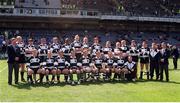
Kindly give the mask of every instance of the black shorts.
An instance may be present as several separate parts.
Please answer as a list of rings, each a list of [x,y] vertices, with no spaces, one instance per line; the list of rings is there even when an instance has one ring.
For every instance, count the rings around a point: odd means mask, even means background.
[[[132,61],[137,62],[138,62],[138,56],[132,56]]]
[[[25,55],[23,54],[21,54],[19,58],[19,63],[26,63]]]
[[[149,57],[145,57],[147,58],[140,58],[140,63],[144,64],[149,63]]]
[[[33,69],[29,68],[34,71],[34,75],[35,73],[36,75],[39,68],[35,68]]]
[[[56,68],[60,70],[61,70],[61,71],[65,69],[66,68]]]
[[[77,67],[70,67],[70,69],[80,69]]]

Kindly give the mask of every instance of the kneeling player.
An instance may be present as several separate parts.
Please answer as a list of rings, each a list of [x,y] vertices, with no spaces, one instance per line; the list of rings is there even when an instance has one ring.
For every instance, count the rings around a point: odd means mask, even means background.
[[[58,56],[56,59],[56,64],[55,62],[57,69],[56,73],[57,71],[56,75],[57,73],[57,80],[59,84],[60,82],[60,74],[64,74],[64,78],[66,83],[68,81],[68,77],[69,71],[67,67],[66,68],[67,63],[66,59],[65,59],[63,51],[59,51]]]
[[[41,65],[40,60],[37,56],[37,51],[33,51],[33,56],[30,58],[28,64],[27,62],[28,76],[28,81],[30,78],[30,83],[32,84],[33,83],[32,74],[34,74],[34,80],[36,84],[36,74],[41,74],[43,71],[43,69],[40,69],[40,63]],[[41,80],[42,82],[42,78],[40,78]]]
[[[125,64],[125,68],[128,69],[127,79],[130,80],[135,81],[136,75],[135,68],[136,70],[136,63],[132,61],[132,57],[130,56],[128,56],[128,60]]]
[[[55,79],[56,71],[55,65],[55,61],[53,57],[52,56],[52,52],[50,51],[48,51],[48,54],[46,59],[43,64],[44,66],[45,71],[46,75],[46,82],[49,83],[49,76],[47,75],[52,74],[52,78],[51,83],[54,83]]]
[[[81,82],[80,78],[81,80],[81,70],[80,66],[83,64],[79,63],[78,59],[77,59],[74,50],[73,52],[72,50],[71,55],[69,62],[69,66],[70,76],[71,84],[74,85],[75,83],[73,79],[73,74],[77,74],[77,84],[80,84]]]

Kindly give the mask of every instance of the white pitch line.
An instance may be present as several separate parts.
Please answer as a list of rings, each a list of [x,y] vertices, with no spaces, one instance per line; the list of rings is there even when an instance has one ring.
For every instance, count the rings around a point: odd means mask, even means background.
[[[8,66],[4,67],[0,72],[0,73],[6,69],[7,69]]]

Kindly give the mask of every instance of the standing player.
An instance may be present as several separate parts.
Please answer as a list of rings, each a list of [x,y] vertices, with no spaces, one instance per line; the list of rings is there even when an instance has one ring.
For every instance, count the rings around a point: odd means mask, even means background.
[[[38,48],[38,51],[40,59],[42,62],[46,60],[45,59],[47,58],[48,49],[48,45],[46,43],[46,39],[45,38],[41,38],[41,43]]]
[[[78,61],[80,60],[82,53],[81,55],[82,50],[81,46],[82,48],[82,42],[81,44],[79,35],[75,35],[74,40],[71,44],[71,47],[75,53],[76,57]]]
[[[25,46],[25,58],[26,62],[29,62],[29,60],[33,55],[32,56],[33,52],[33,51],[37,50],[34,44],[32,39],[30,39],[32,38],[28,39],[28,45]],[[28,78],[27,79],[28,81]]]
[[[132,62],[133,60],[136,64],[136,66],[134,70],[135,70],[136,74],[137,77],[137,72],[138,58],[139,54],[137,46],[135,40],[132,40],[131,43],[131,45],[128,52],[128,55],[132,57]]]
[[[38,55],[40,59],[41,62],[44,62],[46,60],[48,51],[48,45],[46,43],[46,38],[41,38],[41,43],[38,48]],[[45,72],[44,72],[40,74],[40,78],[41,78],[43,79],[43,78],[45,74]],[[40,79],[40,82],[42,82],[42,80]],[[42,67],[41,69],[43,69]],[[44,69],[44,71],[45,71],[45,70]]]
[[[121,52],[121,46],[120,42],[116,42],[116,45],[114,49],[114,57],[117,58],[119,57],[119,53]],[[115,78],[119,77],[117,76],[119,75],[115,72],[113,80],[115,80]]]
[[[111,52],[109,51],[113,52],[113,50],[111,46],[111,42],[109,41],[107,41],[104,48],[102,48],[102,50],[104,57],[107,57],[108,56],[108,52]]]
[[[25,62],[26,64],[25,55],[25,45],[23,41],[22,42],[22,37],[21,36],[17,36],[17,45],[20,49],[20,53],[19,64],[21,69],[20,70],[21,77],[21,81],[25,82],[24,76],[25,68]]]
[[[64,56],[66,60],[69,60],[70,58],[71,47],[69,41],[68,37],[67,39],[66,37],[64,44],[63,44],[61,49],[64,53]]]
[[[140,71],[140,75],[139,79],[143,79],[143,73],[144,65],[146,67],[147,77],[148,80],[149,78],[149,52],[150,50],[147,45],[146,41],[143,41],[142,44],[142,46],[139,51],[140,62],[140,66],[141,70]]]
[[[96,52],[101,52],[102,50],[101,51],[102,47],[99,43],[99,41],[98,37],[95,37],[94,40],[94,42],[91,48],[91,55],[93,59],[96,55]]]
[[[126,61],[128,56],[127,52],[129,49],[129,48],[126,43],[126,40],[122,40],[121,43],[121,47],[120,48],[123,53],[123,56],[124,54]]]
[[[59,42],[57,37],[53,37],[53,41],[52,39],[53,42],[51,46],[50,44],[50,49],[52,53],[53,58],[56,58],[58,55],[58,53],[61,47],[59,44]]]
[[[26,59],[27,60],[32,56],[32,52],[36,50],[37,50],[34,44],[33,45],[33,41],[34,40],[30,39],[28,40],[28,44],[25,48],[25,51],[26,55],[25,53]]]
[[[121,48],[120,50],[121,45],[120,42],[116,42],[116,45],[114,49],[114,56],[117,57],[118,57],[119,52],[120,54]]]

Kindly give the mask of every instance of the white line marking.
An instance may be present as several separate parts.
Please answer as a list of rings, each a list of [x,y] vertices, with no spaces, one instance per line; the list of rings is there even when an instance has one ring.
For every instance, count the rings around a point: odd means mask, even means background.
[[[6,69],[7,69],[8,66],[4,67],[0,72],[0,73]]]

